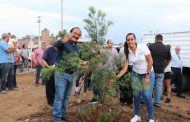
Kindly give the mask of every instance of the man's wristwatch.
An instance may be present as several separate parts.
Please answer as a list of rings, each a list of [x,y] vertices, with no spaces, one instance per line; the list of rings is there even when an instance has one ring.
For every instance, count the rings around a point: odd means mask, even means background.
[[[146,75],[150,75],[150,73],[146,73]]]

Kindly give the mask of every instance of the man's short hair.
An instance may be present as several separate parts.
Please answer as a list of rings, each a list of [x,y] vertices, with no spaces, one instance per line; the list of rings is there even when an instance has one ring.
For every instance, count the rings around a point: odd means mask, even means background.
[[[108,40],[107,41],[107,45],[109,42],[110,41],[112,40],[110,39]]]
[[[81,31],[82,30],[78,27],[73,27],[70,31],[71,34],[75,28],[76,29],[77,29]]]
[[[155,41],[163,41],[163,36],[161,34],[157,34],[155,37]]]
[[[2,39],[4,39],[5,37],[9,37],[11,36],[7,33],[3,33],[2,35]]]
[[[42,42],[41,45],[47,44],[46,43],[46,42]]]

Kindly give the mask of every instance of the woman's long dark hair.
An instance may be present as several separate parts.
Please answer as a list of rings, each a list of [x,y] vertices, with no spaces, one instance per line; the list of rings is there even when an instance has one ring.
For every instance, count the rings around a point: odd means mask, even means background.
[[[126,40],[124,44],[124,51],[126,58],[127,61],[128,59],[129,51],[127,42],[127,38],[129,35],[133,35],[133,36],[136,41],[136,37],[134,33],[128,33],[126,36]],[[137,46],[137,43],[136,44]]]

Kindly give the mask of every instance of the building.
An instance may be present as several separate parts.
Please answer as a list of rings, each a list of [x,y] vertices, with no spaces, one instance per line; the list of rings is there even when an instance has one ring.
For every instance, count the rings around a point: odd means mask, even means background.
[[[29,35],[27,35],[21,39],[18,39],[18,46],[21,48],[23,44],[27,44],[29,46],[27,47],[31,49],[33,48],[37,48],[39,47],[41,42],[46,42],[48,46],[51,44],[49,44],[52,39],[54,39],[53,34],[50,35],[50,31],[46,28],[42,30],[41,33],[40,40],[40,44],[39,41],[39,36]]]

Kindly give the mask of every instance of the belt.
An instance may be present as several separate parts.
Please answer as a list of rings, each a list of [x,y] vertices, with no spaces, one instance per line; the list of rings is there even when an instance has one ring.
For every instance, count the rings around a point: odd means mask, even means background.
[[[65,73],[69,74],[73,74],[75,72],[70,70],[65,70]]]

